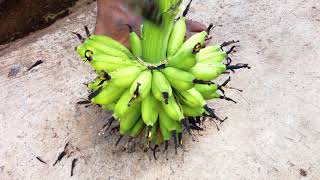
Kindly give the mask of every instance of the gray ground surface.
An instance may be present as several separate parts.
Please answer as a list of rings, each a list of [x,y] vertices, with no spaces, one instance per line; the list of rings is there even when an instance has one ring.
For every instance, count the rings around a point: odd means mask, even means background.
[[[241,47],[234,57],[234,61],[250,63],[253,69],[239,71],[234,75],[231,85],[245,90],[241,94],[230,89],[227,94],[237,100],[239,104],[232,104],[222,101],[212,102],[218,113],[229,117],[218,132],[213,125],[207,124],[209,128],[199,138],[199,142],[193,142],[188,138],[185,143],[186,152],[179,151],[175,157],[172,147],[167,155],[159,154],[158,161],[150,160],[147,154],[139,152],[129,153],[121,151],[113,146],[116,140],[115,136],[104,138],[97,135],[104,122],[103,119],[107,114],[94,107],[88,108],[74,104],[87,94],[86,87],[81,84],[95,77],[89,67],[78,58],[73,49],[80,43],[70,32],[72,31],[83,32],[82,25],[88,24],[92,30],[95,19],[95,4],[85,8],[45,29],[19,41],[0,51],[0,179],[70,179],[70,166],[73,157],[79,157],[73,179],[233,179],[320,179],[320,104],[320,69],[320,2],[316,0],[273,0],[269,1],[247,0],[243,1],[235,0],[210,0],[204,1],[196,0],[191,10],[190,18],[206,23],[212,22],[222,24],[213,31],[214,42],[233,39],[241,39]],[[53,167],[52,164],[68,140],[74,148],[79,150]],[[27,68],[40,59],[45,62],[27,73]],[[14,77],[8,77],[10,69],[19,67],[21,71]],[[50,164],[46,165],[36,160],[37,155]],[[307,177],[300,176],[300,169],[306,170]]]

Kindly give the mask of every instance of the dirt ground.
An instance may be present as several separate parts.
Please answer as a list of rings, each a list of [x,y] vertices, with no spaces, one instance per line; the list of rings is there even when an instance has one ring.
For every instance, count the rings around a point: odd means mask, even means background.
[[[219,100],[213,101],[212,105],[220,115],[230,117],[221,127],[221,131],[217,131],[213,124],[207,124],[207,129],[198,136],[199,142],[194,142],[189,138],[185,138],[185,151],[180,149],[175,156],[172,145],[167,154],[158,153],[158,160],[150,159],[152,153],[134,152],[121,152],[121,147],[115,147],[116,136],[101,137],[97,134],[105,122],[104,118],[110,115],[94,107],[86,108],[75,103],[87,95],[86,87],[82,84],[95,77],[88,65],[79,59],[73,49],[80,43],[70,31],[84,32],[82,27],[87,24],[93,30],[96,12],[95,4],[85,7],[45,29],[37,32],[8,46],[0,47],[0,139],[0,179],[94,179],[98,180],[107,179],[311,179],[320,179],[320,104],[320,45],[320,2],[316,0],[272,0],[268,1],[250,0],[208,0],[204,1],[196,0],[189,17],[207,24],[211,22],[224,25],[213,30],[214,43],[238,38],[241,42],[241,47],[233,58],[235,62],[244,62],[252,65],[252,70],[241,70],[234,74],[230,85],[244,90],[243,94],[233,90],[228,90],[227,95],[238,101],[238,105]],[[68,141],[75,152],[52,167],[59,153]],[[74,170],[74,176],[70,178],[71,160],[79,157]],[[25,70],[40,59],[42,64],[29,71]],[[47,165],[37,161],[37,156],[46,161]]]

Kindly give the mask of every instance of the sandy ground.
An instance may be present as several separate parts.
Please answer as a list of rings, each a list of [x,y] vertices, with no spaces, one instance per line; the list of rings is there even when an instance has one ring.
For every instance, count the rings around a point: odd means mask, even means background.
[[[211,22],[224,25],[213,30],[214,42],[235,39],[241,40],[241,47],[233,58],[236,62],[250,63],[252,70],[242,70],[233,75],[231,85],[244,90],[241,94],[230,89],[227,94],[237,100],[238,105],[219,100],[212,102],[218,113],[229,117],[218,132],[213,124],[207,124],[208,128],[198,137],[200,142],[194,142],[189,138],[185,139],[185,151],[179,150],[178,155],[174,155],[172,146],[167,154],[158,153],[158,161],[150,159],[151,153],[134,152],[132,153],[122,152],[120,147],[115,147],[116,136],[101,137],[97,134],[105,122],[104,118],[110,115],[94,107],[87,108],[74,104],[81,98],[87,95],[86,87],[81,84],[95,77],[88,65],[81,62],[73,50],[79,43],[70,31],[84,32],[82,26],[86,24],[93,29],[96,10],[94,4],[84,8],[70,16],[59,21],[48,28],[33,34],[0,51],[0,179],[102,179],[282,179],[320,179],[320,104],[320,70],[320,2],[316,0],[273,0],[269,1],[249,0],[210,0],[204,1],[196,0],[189,17],[207,24]],[[51,166],[68,141],[76,151],[55,166]],[[75,175],[69,178],[72,158],[79,158],[75,168]],[[28,72],[25,70],[38,60],[43,60],[43,64]],[[11,68],[21,69],[15,77],[8,77]],[[49,164],[39,163],[35,156],[39,156]]]

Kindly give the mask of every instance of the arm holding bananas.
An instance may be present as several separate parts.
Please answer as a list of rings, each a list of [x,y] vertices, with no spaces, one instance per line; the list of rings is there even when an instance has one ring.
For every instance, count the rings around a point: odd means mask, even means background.
[[[134,31],[138,32],[139,29],[142,22],[142,18],[134,12],[132,6],[137,5],[131,2],[136,2],[139,6],[140,0],[136,1],[130,0],[97,0],[97,16],[95,30],[94,34],[106,35],[111,37],[126,45],[128,48],[129,44],[129,36],[128,29],[124,24],[130,24],[133,28]],[[186,34],[190,34],[203,31],[206,27],[202,24],[191,20],[187,20],[187,28],[189,32]]]

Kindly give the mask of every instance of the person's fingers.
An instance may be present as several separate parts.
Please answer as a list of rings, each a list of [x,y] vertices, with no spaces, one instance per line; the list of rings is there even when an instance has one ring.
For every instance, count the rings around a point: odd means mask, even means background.
[[[186,22],[187,28],[189,32],[200,32],[206,30],[206,26],[205,25],[201,23],[196,21],[190,20],[187,19]]]

